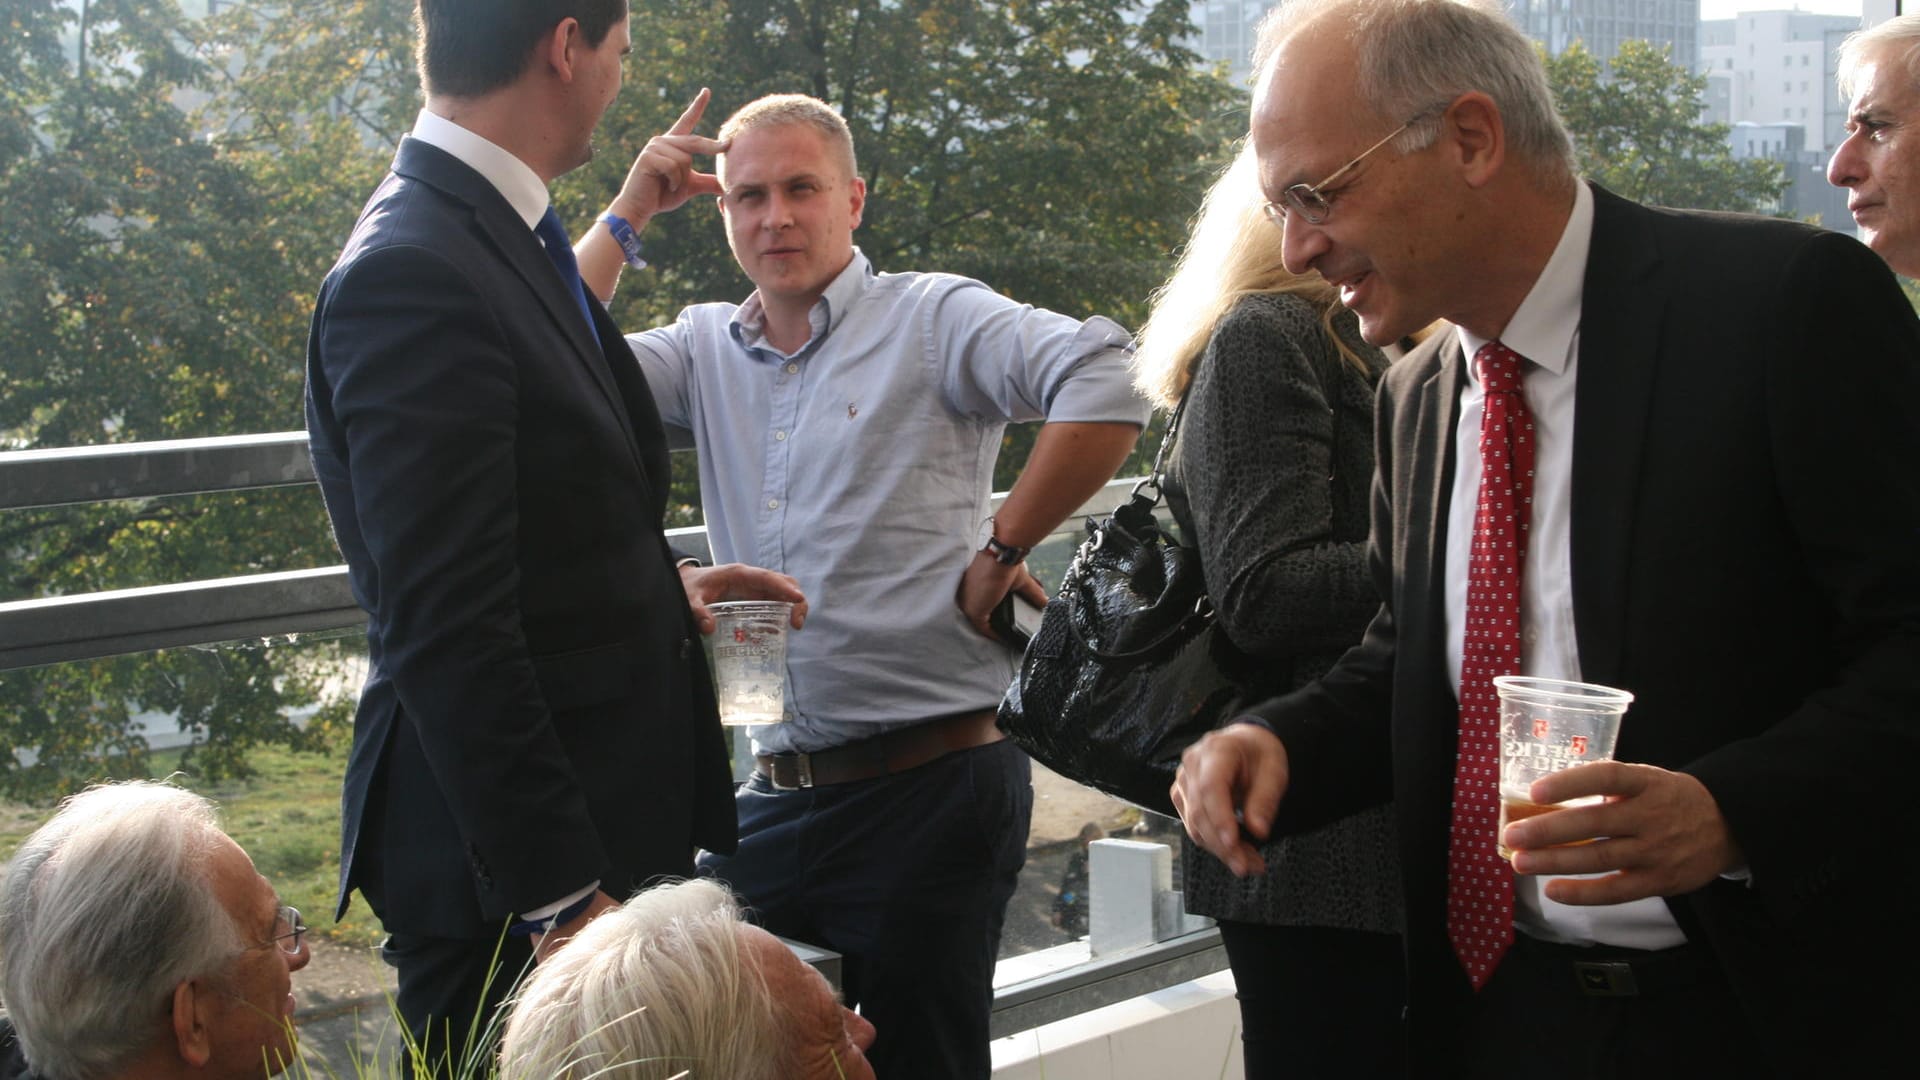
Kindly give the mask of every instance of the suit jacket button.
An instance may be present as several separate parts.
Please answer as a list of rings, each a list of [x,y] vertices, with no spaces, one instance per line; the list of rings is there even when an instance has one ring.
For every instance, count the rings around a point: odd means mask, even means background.
[[[690,638],[683,638],[680,644],[679,651],[679,657],[684,660],[690,656],[692,643]]]

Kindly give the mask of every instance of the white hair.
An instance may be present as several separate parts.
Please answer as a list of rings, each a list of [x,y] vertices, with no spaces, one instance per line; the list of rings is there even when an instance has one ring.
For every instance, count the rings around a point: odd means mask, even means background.
[[[221,837],[211,802],[161,782],[139,781],[98,786],[66,800],[56,815],[17,848],[0,883],[0,986],[21,1047],[34,1072],[50,1080],[98,1080],[124,1068],[164,1032],[172,994],[178,983],[219,969],[241,948],[240,932],[210,885],[207,860]]]
[[[1419,118],[1395,140],[1395,150],[1410,154],[1433,144],[1441,129],[1439,113],[1432,111],[1473,90],[1487,94],[1499,108],[1509,145],[1517,156],[1549,176],[1572,176],[1575,172],[1573,142],[1558,113],[1537,48],[1494,0],[1284,0],[1261,21],[1254,57],[1256,70],[1264,71],[1276,51],[1297,32],[1329,15],[1344,19],[1357,51],[1356,85],[1360,104],[1394,123]]]
[[[1910,81],[1920,84],[1920,15],[1909,14],[1890,18],[1870,28],[1851,33],[1843,41],[1838,52],[1837,82],[1842,98],[1851,100],[1859,90],[1858,79],[1860,67],[1891,49],[1899,48],[1906,73]]]
[[[535,968],[513,1002],[501,1045],[502,1080],[661,1080],[684,1075],[695,1080],[788,1080],[798,1074],[796,1020],[785,1005],[774,1001],[757,963],[748,956],[739,907],[725,887],[710,880],[698,879],[652,887],[590,923],[558,952]]]

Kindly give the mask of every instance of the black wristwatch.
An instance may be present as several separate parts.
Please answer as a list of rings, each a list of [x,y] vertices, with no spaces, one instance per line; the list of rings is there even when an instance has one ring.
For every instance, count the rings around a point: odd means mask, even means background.
[[[982,549],[991,555],[997,563],[1008,566],[1019,565],[1027,558],[1032,549],[1027,547],[1020,547],[1004,543],[989,533]]]

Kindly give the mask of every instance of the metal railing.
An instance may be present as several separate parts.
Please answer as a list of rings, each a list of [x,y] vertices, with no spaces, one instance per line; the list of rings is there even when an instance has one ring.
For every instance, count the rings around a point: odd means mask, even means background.
[[[329,567],[0,603],[0,671],[151,650],[365,626],[365,616],[352,599],[344,566]],[[96,447],[0,453],[0,510],[19,510],[113,500],[169,497],[315,483],[303,431]],[[1103,513],[1118,503],[1134,481],[1115,480],[1083,506],[1081,514]],[[710,552],[704,527],[669,530],[668,537],[680,550]],[[1054,532],[1062,536],[1079,529],[1075,515]]]
[[[154,650],[364,627],[366,616],[351,597],[344,565],[0,603],[0,671]],[[80,448],[0,453],[0,512],[115,500],[158,498],[315,483],[303,431]],[[991,1024],[995,1037],[1039,1026],[1222,970],[1227,964],[1216,930],[1209,929],[1077,966],[999,990]],[[1054,537],[1078,533],[1080,516],[1105,513],[1124,499],[1135,479],[1114,479],[1055,530]],[[704,527],[670,530],[669,537],[682,551],[709,551]],[[994,495],[996,510],[1005,495]]]

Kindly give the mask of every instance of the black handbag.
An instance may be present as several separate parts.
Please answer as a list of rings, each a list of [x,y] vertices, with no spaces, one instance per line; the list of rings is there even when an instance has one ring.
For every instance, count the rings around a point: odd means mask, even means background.
[[[1173,414],[1150,476],[1135,486],[1127,502],[1103,520],[1087,519],[1084,538],[1024,655],[1021,668],[998,709],[998,726],[1029,754],[1055,772],[1161,814],[1174,815],[1169,792],[1183,750],[1227,718],[1252,664],[1217,628],[1197,550],[1183,544],[1154,517],[1162,498],[1163,467],[1175,438],[1184,401]]]

